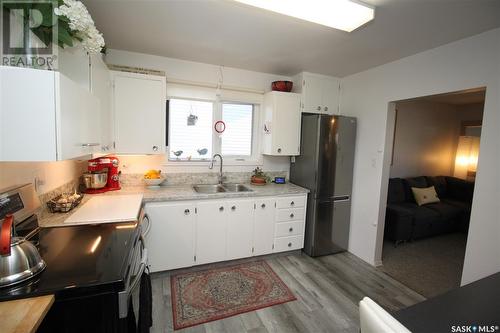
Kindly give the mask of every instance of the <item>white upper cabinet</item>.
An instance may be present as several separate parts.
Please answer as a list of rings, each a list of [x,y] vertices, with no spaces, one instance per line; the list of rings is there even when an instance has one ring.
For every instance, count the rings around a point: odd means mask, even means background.
[[[115,149],[116,153],[145,154],[159,154],[164,153],[166,144],[165,133],[166,122],[165,118],[166,114],[166,78],[160,76],[121,72],[112,72],[113,88],[113,96],[112,101],[113,105],[114,125]]]
[[[339,100],[339,87],[340,81],[338,78],[316,74],[303,72],[294,77],[294,92],[301,94],[301,108],[302,112],[330,114],[338,114]]]
[[[104,153],[108,153],[112,151],[113,147],[113,124],[111,100],[112,96],[112,89],[111,74],[106,64],[104,63],[102,54],[90,55],[91,64],[90,71],[90,90],[94,96],[98,98],[100,102],[101,120],[100,119],[101,125],[101,151]]]
[[[91,61],[89,55],[79,44],[78,46],[66,48],[58,48],[58,71],[85,89],[89,91],[91,90],[91,75],[90,71]]]
[[[80,85],[58,72],[25,68],[0,66],[0,161],[50,161],[71,159],[88,155],[94,153],[100,142],[100,101]]]
[[[267,155],[284,156],[294,156],[300,154],[300,129],[301,119],[300,98],[300,94],[273,91],[265,94],[264,110],[263,139],[263,154]]]

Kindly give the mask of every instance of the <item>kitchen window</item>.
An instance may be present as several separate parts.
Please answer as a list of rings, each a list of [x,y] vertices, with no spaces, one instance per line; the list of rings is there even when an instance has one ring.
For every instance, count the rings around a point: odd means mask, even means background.
[[[210,160],[214,153],[220,153],[224,158],[225,162],[239,164],[251,161],[255,163],[258,159],[257,155],[256,128],[258,117],[258,105],[250,103],[230,102],[219,102],[180,98],[170,98],[168,112],[168,161],[173,162],[183,162],[190,161],[194,162]],[[221,119],[225,125],[225,130],[221,135],[214,130],[214,123]]]

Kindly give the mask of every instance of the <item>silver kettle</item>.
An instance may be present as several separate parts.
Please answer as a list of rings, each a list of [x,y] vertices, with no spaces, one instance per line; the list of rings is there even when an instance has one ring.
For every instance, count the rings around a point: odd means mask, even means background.
[[[28,280],[43,271],[46,266],[37,249],[30,241],[23,237],[13,237],[14,231],[13,224],[14,220],[12,215],[7,215],[2,223],[0,233],[0,287],[4,287]]]

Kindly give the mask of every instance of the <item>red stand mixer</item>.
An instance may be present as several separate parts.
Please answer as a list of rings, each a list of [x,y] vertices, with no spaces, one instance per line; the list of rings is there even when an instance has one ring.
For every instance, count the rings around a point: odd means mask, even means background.
[[[88,172],[83,174],[83,180],[86,188],[85,193],[92,194],[107,192],[107,191],[120,190],[120,186],[119,177],[120,173],[118,169],[119,165],[119,160],[114,156],[104,156],[98,158],[92,159],[88,161]]]

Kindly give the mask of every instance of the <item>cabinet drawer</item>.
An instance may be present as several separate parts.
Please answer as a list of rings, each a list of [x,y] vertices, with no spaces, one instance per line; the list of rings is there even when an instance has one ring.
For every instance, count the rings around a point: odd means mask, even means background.
[[[302,234],[297,236],[285,237],[276,238],[275,241],[275,245],[274,252],[280,252],[294,250],[301,249],[303,246],[303,238]]]
[[[305,205],[306,197],[304,196],[297,196],[295,197],[290,197],[278,198],[276,204],[276,205],[278,209],[287,208],[304,207]]]
[[[296,220],[300,221],[304,219],[304,208],[294,208],[292,209],[281,209],[277,211],[277,222],[292,221]]]
[[[296,221],[294,222],[277,223],[275,227],[275,236],[278,237],[301,235],[303,234],[304,225],[304,221]]]

